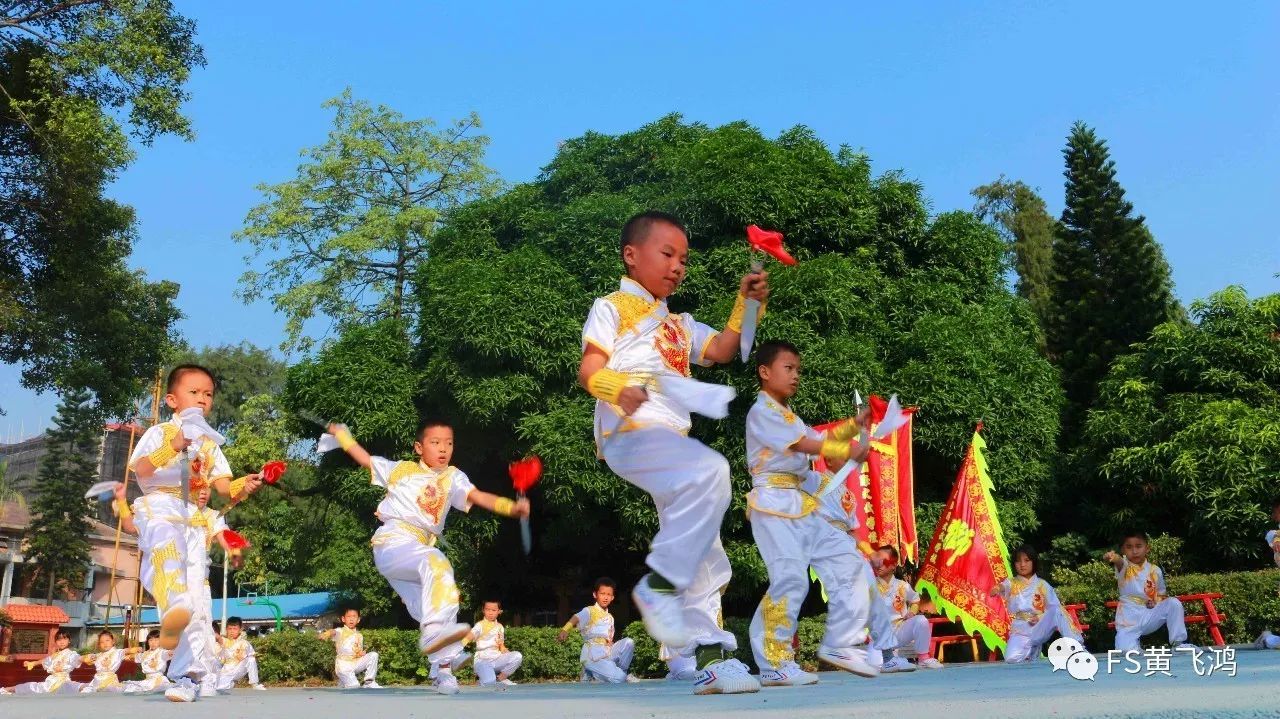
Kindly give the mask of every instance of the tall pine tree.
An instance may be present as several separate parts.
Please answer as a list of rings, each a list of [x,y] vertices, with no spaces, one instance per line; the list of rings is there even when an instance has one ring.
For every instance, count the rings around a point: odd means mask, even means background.
[[[88,512],[84,493],[96,479],[102,428],[100,413],[86,390],[73,390],[64,394],[51,430],[47,434],[47,451],[39,469],[37,497],[33,505],[29,552],[37,574],[29,579],[29,587],[44,588],[50,599],[79,589],[90,559]]]
[[[1016,288],[1018,295],[1028,300],[1043,331],[1051,311],[1052,273],[1052,255],[1056,221],[1047,211],[1045,202],[1032,188],[1021,181],[1010,181],[1002,176],[993,182],[976,188],[971,193],[977,200],[975,212],[980,218],[992,224],[1010,246],[1018,278]]]
[[[1065,204],[1053,247],[1053,274],[1050,318],[1045,327],[1050,354],[1061,370],[1067,402],[1063,428],[1064,439],[1074,436],[1095,396],[1097,385],[1113,359],[1134,343],[1147,339],[1154,326],[1186,316],[1173,294],[1170,270],[1160,248],[1115,179],[1115,167],[1105,143],[1089,127],[1078,121],[1072,128],[1064,154],[1066,163]]]

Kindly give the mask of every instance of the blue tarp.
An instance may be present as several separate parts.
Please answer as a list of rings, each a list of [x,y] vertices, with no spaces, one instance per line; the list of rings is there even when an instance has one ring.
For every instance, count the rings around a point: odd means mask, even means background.
[[[334,593],[319,592],[313,593],[278,595],[262,595],[255,598],[247,597],[227,599],[227,617],[237,616],[247,621],[274,621],[275,615],[271,607],[260,604],[261,601],[269,601],[279,606],[284,621],[307,618],[313,618],[329,611],[334,608],[336,600]],[[152,607],[143,609],[138,623],[145,625],[158,623],[157,609]],[[223,599],[212,599],[212,615],[215,619],[221,617]],[[110,625],[121,625],[124,621],[117,607],[111,618]]]

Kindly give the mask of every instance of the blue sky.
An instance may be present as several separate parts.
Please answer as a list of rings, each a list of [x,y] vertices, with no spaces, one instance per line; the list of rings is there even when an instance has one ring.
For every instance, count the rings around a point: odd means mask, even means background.
[[[301,148],[322,142],[331,118],[319,105],[349,85],[357,95],[416,116],[444,120],[477,110],[492,141],[487,160],[507,182],[530,181],[553,156],[558,141],[589,131],[624,132],[673,111],[713,125],[744,118],[771,136],[795,124],[806,124],[833,146],[845,143],[869,152],[877,172],[899,169],[922,182],[936,212],[973,206],[969,190],[1002,174],[1039,187],[1055,215],[1062,206],[1062,147],[1071,122],[1084,119],[1108,140],[1122,184],[1166,250],[1180,298],[1187,302],[1234,283],[1255,295],[1280,291],[1280,238],[1271,214],[1280,192],[1280,99],[1274,74],[1280,65],[1280,3],[1240,2],[1221,12],[1201,3],[990,3],[841,3],[574,3],[298,2],[274,0],[250,4],[178,2],[180,10],[196,20],[209,65],[194,75],[188,109],[199,137],[191,144],[167,139],[145,149],[114,186],[112,195],[136,208],[141,228],[132,263],[150,276],[180,282],[181,331],[194,346],[248,340],[271,347],[280,341],[282,321],[267,304],[244,305],[232,297],[246,250],[230,238],[259,196],[254,185],[292,178]],[[0,365],[0,441],[46,426],[56,400],[21,389],[17,368]]]

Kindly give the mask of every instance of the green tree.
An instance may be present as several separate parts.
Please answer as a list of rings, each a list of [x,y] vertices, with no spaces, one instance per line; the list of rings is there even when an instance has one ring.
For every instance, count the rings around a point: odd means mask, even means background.
[[[209,368],[218,379],[219,385],[213,408],[207,419],[216,429],[227,430],[235,426],[241,418],[241,411],[246,402],[261,395],[275,395],[284,389],[286,365],[268,350],[246,341],[238,343],[206,347],[181,357],[179,361],[195,363]]]
[[[99,449],[102,433],[102,418],[86,390],[65,393],[58,408],[53,427],[47,434],[47,453],[42,459],[38,477],[39,489],[32,508],[33,517],[29,537],[29,553],[38,573],[30,580],[33,585],[45,583],[49,600],[77,590],[89,564],[90,550],[88,539],[88,507],[83,494],[96,479]]]
[[[1171,275],[1161,249],[1115,179],[1115,164],[1105,143],[1087,125],[1075,123],[1065,149],[1066,200],[1053,251],[1052,319],[1046,326],[1049,352],[1060,368],[1067,401],[1063,438],[1071,439],[1096,395],[1096,387],[1113,359],[1132,344],[1146,340],[1156,325],[1183,317],[1183,311],[1173,295]]]
[[[1269,526],[1280,459],[1280,294],[1250,300],[1240,287],[1231,287],[1191,306],[1194,326],[1174,321],[1158,326],[1148,339],[1117,358],[1100,386],[1099,398],[1086,423],[1078,461],[1085,466],[1091,516],[1082,526],[1094,528],[1095,538],[1106,541],[1114,531],[1133,526],[1187,538],[1186,551],[1199,568],[1219,568],[1223,562],[1240,567],[1256,566],[1264,548],[1261,537]]]
[[[485,550],[457,565],[459,574],[479,587],[505,589],[531,607],[545,607],[568,592],[576,596],[593,575],[637,576],[657,519],[647,496],[612,475],[597,459],[591,438],[592,401],[575,383],[581,327],[593,298],[616,289],[619,273],[617,234],[627,216],[646,207],[673,211],[689,223],[691,243],[690,273],[671,305],[713,325],[722,325],[731,310],[737,279],[749,267],[743,228],[752,222],[783,230],[799,266],[773,269],[770,307],[759,337],[791,339],[805,352],[806,378],[795,409],[813,424],[853,413],[853,390],[900,393],[905,402],[921,406],[916,457],[917,495],[924,501],[943,501],[978,418],[987,422],[993,476],[1013,532],[1034,530],[1034,509],[1045,499],[1061,400],[1053,368],[1035,351],[1035,322],[1026,303],[1005,290],[1004,243],[970,213],[954,212],[930,219],[920,186],[895,173],[872,177],[869,158],[842,148],[835,154],[803,127],[769,140],[743,122],[712,128],[670,116],[623,136],[589,134],[566,142],[538,180],[457,210],[436,237],[431,257],[419,267],[416,348],[393,326],[352,333],[291,369],[285,403],[349,422],[358,437],[376,452],[398,457],[410,447],[417,414],[443,415],[455,421],[456,462],[482,490],[511,492],[505,464],[530,450],[543,456],[546,478],[534,494],[535,562],[520,561],[517,527],[475,514],[446,531],[451,545],[493,532]],[[723,535],[737,573],[728,600],[746,606],[758,600],[764,575],[741,511],[745,490],[743,419],[756,390],[751,370],[737,364],[696,374],[705,380],[736,385],[740,395],[725,421],[695,420],[694,434],[725,455],[734,468],[736,502],[727,517]],[[322,481],[351,496],[367,497],[368,482],[335,458],[321,465]]]
[[[247,264],[267,256],[267,269],[246,271],[241,279],[240,296],[249,302],[266,296],[287,319],[284,349],[308,349],[314,341],[304,324],[314,316],[326,316],[342,326],[408,316],[413,268],[426,257],[430,242],[444,215],[469,200],[491,196],[500,186],[482,160],[488,137],[475,134],[481,122],[474,113],[439,130],[432,119],[411,120],[390,108],[354,98],[350,90],[324,104],[335,112],[333,127],[325,144],[303,150],[297,178],[280,184],[258,186],[266,200],[251,210],[236,238],[252,247]]]
[[[34,390],[89,387],[106,410],[120,411],[158,364],[169,326],[178,315],[172,305],[178,288],[170,283],[149,283],[125,266],[133,240],[133,211],[104,198],[104,188],[132,158],[129,136],[145,144],[161,133],[190,137],[189,124],[179,111],[190,69],[204,63],[192,22],[174,12],[170,2],[147,0],[57,2],[43,1],[8,3],[0,12],[0,209],[0,343],[0,361],[24,364],[23,382]]]
[[[1052,272],[1052,252],[1056,221],[1047,211],[1044,200],[1030,187],[1021,181],[1009,181],[1002,176],[993,182],[976,188],[970,193],[976,198],[975,213],[996,228],[1011,249],[1018,278],[1016,285],[1018,295],[1028,300],[1039,323],[1043,328],[1050,313],[1050,303]]]

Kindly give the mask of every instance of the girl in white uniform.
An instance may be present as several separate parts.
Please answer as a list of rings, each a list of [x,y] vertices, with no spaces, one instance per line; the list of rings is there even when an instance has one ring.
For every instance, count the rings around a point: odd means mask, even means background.
[[[171,684],[165,673],[166,667],[173,655],[172,651],[160,648],[159,643],[160,632],[154,629],[147,634],[147,650],[141,653],[138,659],[139,665],[145,677],[141,680],[133,680],[124,682],[124,694],[144,694],[160,692],[168,688]]]
[[[11,694],[23,695],[42,694],[77,693],[84,685],[70,680],[70,673],[81,665],[82,661],[80,654],[70,648],[70,635],[64,630],[57,630],[54,640],[55,652],[42,660],[24,661],[25,668],[29,671],[37,665],[42,665],[48,675],[43,681],[20,684],[10,689],[0,688],[0,695]]]
[[[128,651],[115,647],[115,636],[109,630],[102,630],[98,636],[98,652],[83,657],[84,662],[92,663],[95,668],[95,675],[89,683],[81,687],[80,692],[85,693],[105,692],[118,693],[124,689],[118,677],[118,670],[127,655],[137,654],[137,650]]]
[[[1023,545],[1013,551],[1015,576],[1002,582],[992,591],[1004,599],[1011,623],[1004,659],[1008,663],[1032,661],[1039,656],[1043,646],[1056,632],[1083,645],[1082,635],[1062,608],[1056,593],[1050,584],[1038,576],[1038,555],[1032,547]]]

